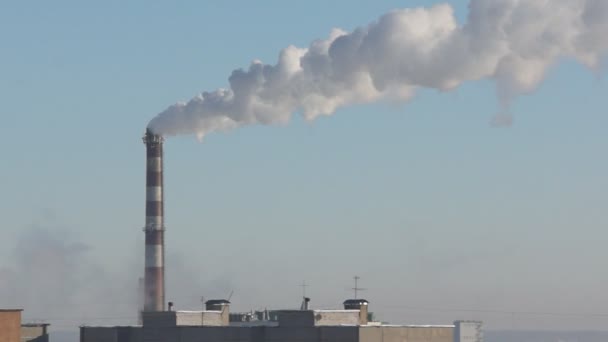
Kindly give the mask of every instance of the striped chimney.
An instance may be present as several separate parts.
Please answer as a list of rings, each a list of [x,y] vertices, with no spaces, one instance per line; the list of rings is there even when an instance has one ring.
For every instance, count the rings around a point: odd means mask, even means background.
[[[146,146],[147,157],[146,172],[146,221],[144,229],[145,235],[145,266],[144,289],[144,311],[164,311],[164,299],[165,295],[164,282],[164,215],[163,192],[163,136],[152,133],[148,128],[142,140]]]

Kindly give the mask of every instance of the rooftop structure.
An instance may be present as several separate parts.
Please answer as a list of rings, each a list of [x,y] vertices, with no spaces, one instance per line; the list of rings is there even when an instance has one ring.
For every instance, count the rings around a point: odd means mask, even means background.
[[[370,321],[367,309],[369,302],[363,299],[352,299],[344,302],[344,309],[318,310],[268,310],[245,313],[229,313],[229,301],[215,300],[206,302],[207,308],[217,310],[147,312],[143,313],[143,326],[123,327],[81,327],[81,342],[162,342],[166,341],[191,342],[205,341],[210,342],[236,341],[241,342],[399,342],[407,341],[426,342],[482,342],[481,322],[459,321],[445,325],[391,325]],[[210,307],[218,304],[221,307]]]
[[[20,342],[21,338],[21,319],[22,309],[0,309],[0,342]]]
[[[48,342],[49,340],[48,330],[49,324],[45,323],[30,323],[22,324],[22,309],[0,309],[0,342]]]
[[[21,325],[21,342],[49,342],[49,337],[48,330],[49,324],[45,323],[28,323]]]

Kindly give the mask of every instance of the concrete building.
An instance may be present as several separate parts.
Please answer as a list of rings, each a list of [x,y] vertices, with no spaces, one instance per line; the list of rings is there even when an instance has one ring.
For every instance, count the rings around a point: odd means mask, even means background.
[[[49,324],[43,323],[28,323],[21,325],[21,342],[49,342],[49,337],[48,330]]]
[[[21,319],[22,309],[0,309],[0,342],[21,342]]]
[[[454,329],[455,342],[478,341],[483,341],[483,327],[481,321],[456,321]]]
[[[143,313],[143,326],[121,327],[81,327],[80,342],[237,342],[482,342],[481,322],[457,322],[447,325],[388,325],[369,321],[368,302],[362,299],[344,301],[344,310],[287,310],[265,311],[258,315],[229,314],[229,303],[225,301],[209,301],[205,311],[179,311],[147,312]],[[228,317],[234,318],[231,322]]]
[[[48,328],[49,324],[22,324],[22,309],[0,309],[0,342],[49,342]]]
[[[205,303],[206,310],[200,311],[172,311],[173,303],[169,302],[169,311],[161,311],[141,312],[143,326],[150,327],[157,327],[194,326],[228,326],[230,321],[229,306],[230,302],[226,300],[210,300]]]

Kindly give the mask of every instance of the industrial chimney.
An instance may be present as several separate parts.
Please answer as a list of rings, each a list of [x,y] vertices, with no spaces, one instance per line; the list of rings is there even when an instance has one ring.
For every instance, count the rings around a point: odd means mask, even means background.
[[[144,311],[148,312],[153,311],[164,311],[164,233],[163,177],[163,137],[154,133],[148,129],[143,137],[143,141],[146,146],[146,221],[144,229],[145,235],[145,269],[144,292],[145,297],[144,306]]]

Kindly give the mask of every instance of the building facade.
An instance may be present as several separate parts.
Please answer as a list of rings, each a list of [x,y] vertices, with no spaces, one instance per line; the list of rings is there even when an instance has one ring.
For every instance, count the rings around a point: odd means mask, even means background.
[[[30,323],[26,324],[21,324],[21,342],[49,342],[49,337],[48,330],[49,324],[41,323]]]
[[[215,342],[455,342],[453,334],[454,326],[328,326],[306,327],[269,327],[265,326],[251,327],[212,327],[180,326],[171,328],[127,327],[81,327],[81,342]],[[466,342],[477,342],[467,338]]]
[[[0,342],[21,342],[21,317],[22,309],[0,309]]]
[[[206,311],[172,311],[143,313],[143,326],[121,327],[81,327],[80,342],[482,342],[481,322],[457,321],[449,325],[390,325],[368,321],[368,303],[364,300],[350,300],[345,302],[343,310],[278,310],[262,314],[263,320],[244,321],[241,315],[230,315],[228,311],[228,301],[222,301],[222,306],[208,307]],[[228,317],[238,318],[238,321],[229,321]]]

